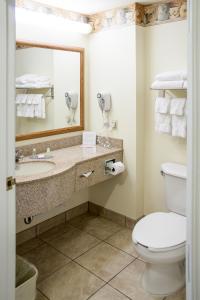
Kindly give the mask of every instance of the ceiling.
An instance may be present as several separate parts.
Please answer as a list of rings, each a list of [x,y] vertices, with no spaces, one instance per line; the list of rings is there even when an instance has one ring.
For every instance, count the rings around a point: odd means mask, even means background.
[[[137,1],[133,0],[34,0],[37,2],[48,5],[68,10],[78,12],[84,14],[91,14],[102,11],[108,10],[116,7],[125,6],[132,3],[136,2],[143,3],[149,3],[158,2],[161,0],[141,0]]]

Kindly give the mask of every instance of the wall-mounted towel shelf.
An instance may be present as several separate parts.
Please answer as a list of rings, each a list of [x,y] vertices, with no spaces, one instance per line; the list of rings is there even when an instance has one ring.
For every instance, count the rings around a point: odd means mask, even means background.
[[[166,89],[162,88],[163,89],[159,88],[161,89],[155,88],[157,89],[153,88],[151,88],[149,89],[154,90],[163,91],[170,90],[174,91],[179,90],[187,91],[187,89],[185,88],[164,88]]]
[[[42,87],[43,86],[39,87],[30,87],[16,86],[16,89],[19,90],[24,90],[26,94],[27,93],[30,91],[41,90],[48,90],[46,94],[45,92],[45,95],[42,91],[42,95],[43,93],[45,97],[45,98],[49,98],[54,99],[54,88],[53,86],[47,87],[46,86]]]

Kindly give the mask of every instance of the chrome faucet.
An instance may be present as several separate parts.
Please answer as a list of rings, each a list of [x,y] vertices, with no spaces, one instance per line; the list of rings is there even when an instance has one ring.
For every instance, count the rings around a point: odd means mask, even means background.
[[[22,154],[22,150],[20,150],[16,149],[15,152],[15,162],[18,163],[22,160],[24,156]]]

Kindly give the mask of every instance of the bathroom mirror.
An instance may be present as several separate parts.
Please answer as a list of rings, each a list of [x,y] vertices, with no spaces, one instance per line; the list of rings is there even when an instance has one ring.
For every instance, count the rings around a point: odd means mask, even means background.
[[[16,141],[70,132],[82,130],[84,129],[84,48],[70,48],[54,45],[33,43],[21,41],[17,41],[16,46]]]

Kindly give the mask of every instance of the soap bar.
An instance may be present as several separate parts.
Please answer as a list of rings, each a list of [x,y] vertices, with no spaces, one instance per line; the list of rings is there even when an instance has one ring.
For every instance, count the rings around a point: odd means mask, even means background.
[[[85,131],[84,133],[83,131],[83,139],[82,146],[90,147],[91,146],[95,146],[96,144],[96,132],[89,131]]]

